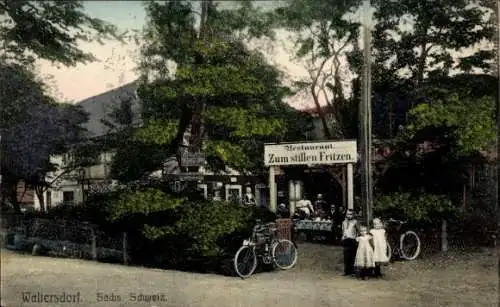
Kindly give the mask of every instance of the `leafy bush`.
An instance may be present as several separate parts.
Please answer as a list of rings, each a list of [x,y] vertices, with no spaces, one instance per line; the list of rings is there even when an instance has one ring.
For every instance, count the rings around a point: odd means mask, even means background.
[[[117,228],[129,233],[132,257],[139,261],[167,264],[177,264],[205,257],[219,257],[232,251],[251,230],[257,218],[264,222],[276,219],[275,215],[266,211],[230,203],[202,200],[195,194],[190,197],[183,197],[155,188],[142,188],[137,190],[129,189],[108,205],[107,210],[110,221]]]
[[[451,201],[446,196],[429,194],[416,196],[409,193],[395,193],[388,195],[383,195],[377,198],[374,203],[374,211],[375,215],[400,219],[407,220],[411,222],[431,222],[446,218],[452,217],[456,211]]]
[[[240,245],[243,239],[248,237],[257,219],[266,222],[276,220],[276,215],[265,209],[244,206],[237,204],[200,199],[199,195],[195,192],[178,195],[161,186],[151,187],[136,186],[126,188],[120,191],[94,195],[78,206],[58,206],[47,212],[36,217],[61,218],[90,222],[97,225],[106,233],[111,236],[124,232],[128,233],[129,253],[133,262],[143,264],[176,266],[187,265],[193,261],[201,259],[213,259],[233,253]]]
[[[107,209],[110,215],[110,220],[115,221],[134,214],[141,214],[147,216],[154,213],[174,209],[180,206],[184,202],[184,198],[177,197],[166,193],[159,189],[153,188],[144,188],[146,189],[124,191],[116,200],[110,203]]]

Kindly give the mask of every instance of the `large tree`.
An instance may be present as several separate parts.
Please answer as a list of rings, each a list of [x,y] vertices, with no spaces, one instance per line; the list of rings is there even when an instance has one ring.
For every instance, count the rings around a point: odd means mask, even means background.
[[[351,71],[349,67],[342,64],[348,51],[352,50],[353,45],[357,45],[359,23],[349,15],[354,13],[362,1],[319,1],[291,0],[285,1],[285,5],[275,10],[276,17],[280,20],[279,26],[291,31],[294,39],[294,59],[299,63],[303,64],[310,76],[295,82],[298,90],[313,101],[320,119],[325,138],[351,138],[356,136],[356,126],[352,127],[353,117],[353,111],[357,105],[345,94],[343,89],[346,83],[349,73],[358,71]],[[330,115],[333,121],[327,120]]]
[[[480,44],[492,39],[494,33],[492,25],[489,21],[488,14],[492,12],[478,1],[473,2],[464,0],[454,1],[429,1],[407,0],[395,2],[393,1],[374,1],[376,8],[375,17],[377,21],[374,34],[374,46],[377,52],[377,62],[387,64],[389,71],[395,73],[409,70],[409,77],[417,88],[421,88],[425,78],[436,75],[447,76],[453,70],[469,72],[476,68],[485,69],[489,67],[488,60],[492,59],[493,53],[483,48],[475,48]],[[461,52],[468,48],[474,48],[469,55],[457,55],[453,52]]]
[[[39,58],[66,65],[74,65],[78,63],[92,61],[96,59],[91,53],[83,51],[78,45],[82,41],[91,41],[119,37],[114,26],[99,19],[90,16],[83,11],[83,1],[30,1],[0,0],[0,7],[0,40],[1,44],[0,49],[2,60],[12,60],[30,63]]]
[[[481,91],[463,90],[468,86],[473,86],[482,82],[477,82],[476,77],[469,74],[460,76],[454,79],[455,86],[460,83],[462,88],[458,91],[453,88],[446,90],[446,84],[439,96],[430,103],[419,104],[410,110],[408,122],[400,132],[398,139],[398,152],[392,156],[393,165],[381,181],[379,187],[381,193],[407,191],[418,195],[423,193],[432,194],[445,194],[456,205],[461,205],[466,210],[469,192],[477,190],[476,179],[477,170],[482,169],[493,158],[492,154],[497,137],[495,123],[495,96],[490,93],[480,95]],[[484,191],[495,191],[495,186],[481,187]],[[475,204],[483,200],[475,199]],[[466,76],[471,80],[466,82]]]
[[[475,73],[489,70],[493,56],[491,42],[494,36],[493,25],[488,17],[492,14],[491,5],[482,1],[420,1],[416,0],[392,1],[377,0],[372,2],[375,8],[375,17],[376,23],[373,35],[374,60],[373,79],[373,88],[375,93],[374,106],[375,110],[374,121],[381,124],[374,128],[374,132],[383,137],[393,137],[397,132],[399,126],[405,124],[408,110],[420,103],[432,100],[432,92],[440,87],[442,81],[453,73]]]
[[[58,104],[50,97],[45,95],[43,86],[29,70],[17,64],[0,64],[0,98],[2,123],[0,124],[2,159],[2,179],[7,191],[7,195],[2,195],[10,198],[13,204],[17,205],[16,189],[18,181],[22,180],[36,188],[37,195],[43,206],[43,191],[53,180],[46,177],[47,173],[53,171],[55,166],[49,159],[51,155],[63,153],[82,140],[84,131],[80,125],[87,120],[87,115],[76,106],[68,104]],[[68,164],[62,173],[70,172],[76,166]]]
[[[262,166],[261,152],[264,141],[275,141],[285,136],[287,131],[300,132],[297,128],[287,129],[292,115],[301,123],[305,121],[295,116],[296,112],[281,101],[289,91],[281,85],[279,72],[267,63],[259,52],[249,50],[239,35],[243,32],[258,37],[269,32],[270,28],[265,26],[268,15],[253,8],[249,2],[242,2],[239,9],[223,10],[210,1],[201,2],[201,12],[197,13],[192,2],[171,1],[163,3],[148,3],[146,7],[149,19],[144,38],[145,44],[142,53],[143,83],[138,92],[141,98],[144,126],[135,133],[135,141],[152,152],[155,146],[157,154],[142,163],[157,169],[168,155],[178,153],[186,134],[190,151],[204,150],[212,167],[223,167],[227,165],[243,171],[256,171]],[[122,150],[122,154],[117,154],[116,160],[128,155],[130,160],[130,151]],[[143,160],[141,152],[135,152],[133,160]],[[256,16],[261,16],[260,23],[250,24],[250,20],[256,20]],[[305,134],[307,127],[299,133]]]
[[[49,156],[69,147],[81,134],[79,124],[85,120],[85,114],[71,106],[59,105],[46,94],[46,86],[32,71],[35,60],[44,59],[58,64],[69,65],[95,60],[91,53],[83,51],[78,44],[83,41],[92,41],[107,38],[119,38],[115,27],[101,20],[88,16],[83,9],[83,1],[22,1],[0,0],[0,106],[0,133],[2,137],[2,182],[8,184],[8,191],[14,191],[18,181],[23,180],[40,185],[48,185],[43,174],[54,168],[49,162]],[[11,200],[16,204],[17,197],[11,192]]]

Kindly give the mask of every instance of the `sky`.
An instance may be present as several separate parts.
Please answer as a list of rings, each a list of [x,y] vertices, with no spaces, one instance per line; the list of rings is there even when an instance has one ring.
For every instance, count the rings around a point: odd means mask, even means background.
[[[124,45],[118,42],[112,42],[106,41],[103,46],[98,43],[84,43],[80,45],[83,50],[93,53],[98,61],[88,64],[79,64],[73,67],[56,66],[47,61],[41,60],[38,64],[39,71],[46,79],[51,86],[53,94],[62,99],[72,101],[79,101],[135,80],[137,76],[134,70],[134,58],[137,46],[131,43]],[[145,12],[140,1],[86,1],[85,10],[89,15],[112,23],[121,29],[141,29],[145,23]]]
[[[47,61],[42,60],[38,61],[38,69],[45,80],[50,86],[52,94],[63,101],[77,102],[87,98],[107,91],[133,81],[138,77],[134,69],[138,52],[135,43],[123,44],[119,42],[112,42],[106,41],[104,45],[97,43],[81,43],[81,47],[84,51],[93,53],[98,61],[87,64],[79,64],[75,67],[56,66]],[[140,1],[86,1],[85,10],[90,16],[102,19],[116,25],[120,30],[131,29],[142,29],[146,21],[145,11]],[[290,53],[282,47],[278,46],[272,49],[273,57],[273,62],[293,76],[307,76],[307,71],[301,66],[290,62]],[[291,104],[300,107],[311,106],[302,99],[291,101]],[[260,5],[266,7],[273,7],[273,1],[262,1]]]

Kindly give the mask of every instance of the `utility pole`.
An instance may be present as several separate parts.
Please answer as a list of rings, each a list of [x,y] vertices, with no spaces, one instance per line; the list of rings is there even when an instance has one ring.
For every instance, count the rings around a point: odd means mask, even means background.
[[[499,151],[498,136],[500,132],[500,0],[497,0],[496,6],[497,10],[496,15],[496,20],[497,42],[497,61],[496,65],[497,71],[497,81],[499,86],[498,89],[496,105],[496,111],[497,133],[497,142],[496,146],[497,154],[496,168],[497,184],[500,179],[499,158],[500,149]],[[497,211],[498,231],[500,228],[500,213],[498,201],[498,183],[495,190],[497,190],[496,197]]]
[[[372,219],[373,193],[372,186],[372,132],[371,84],[371,12],[369,0],[365,0],[363,7],[363,31],[364,53],[363,80],[361,105],[360,106],[360,115],[361,119],[360,124],[361,129],[360,133],[362,153],[361,155],[362,161],[361,165],[362,169],[362,198],[363,200],[362,209],[365,225],[369,226]]]
[[[2,136],[0,132],[0,201],[4,202],[2,201],[4,200],[3,196],[3,192],[2,175],[2,157],[3,159],[2,154]]]

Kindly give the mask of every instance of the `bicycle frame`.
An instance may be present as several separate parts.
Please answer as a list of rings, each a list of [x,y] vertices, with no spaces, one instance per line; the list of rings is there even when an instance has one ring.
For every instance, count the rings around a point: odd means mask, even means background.
[[[404,226],[408,223],[406,221],[396,220],[391,218],[384,224],[388,230],[387,236],[388,242],[391,248],[391,256],[395,256],[398,258],[402,258],[406,260],[413,260],[414,257],[410,259],[405,256],[403,249],[402,251],[403,245],[404,236],[412,234],[416,236],[417,241],[417,245],[416,258],[420,252],[420,239],[415,231]]]
[[[270,225],[274,225],[274,223],[270,223],[266,225],[261,225],[259,224],[253,227],[252,236],[248,239],[243,241],[242,246],[251,246],[256,253],[257,257],[264,259],[270,257],[271,248],[276,241],[276,235],[277,227],[270,227]],[[257,234],[262,230],[269,231],[265,238],[265,243],[258,242]]]

